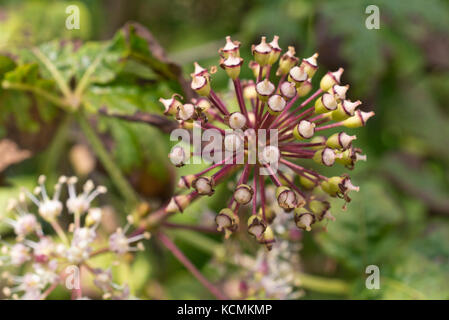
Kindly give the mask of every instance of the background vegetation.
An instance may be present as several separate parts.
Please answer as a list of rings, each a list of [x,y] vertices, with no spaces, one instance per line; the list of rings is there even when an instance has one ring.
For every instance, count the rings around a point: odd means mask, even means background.
[[[88,113],[96,113],[102,105],[111,110],[130,114],[138,110],[162,112],[157,99],[181,88],[178,81],[182,72],[186,77],[192,70],[193,60],[207,66],[218,63],[217,50],[224,42],[224,36],[231,35],[243,43],[244,58],[249,58],[249,47],[262,35],[279,35],[281,47],[296,45],[298,56],[305,57],[319,51],[320,74],[344,66],[343,83],[351,83],[350,98],[363,100],[365,110],[375,110],[376,116],[364,130],[359,130],[357,143],[368,156],[368,161],[357,166],[351,175],[361,190],[345,212],[339,212],[340,205],[334,205],[337,220],[322,230],[303,235],[301,254],[302,270],[308,274],[345,281],[344,290],[328,290],[308,289],[305,283],[305,299],[321,298],[448,299],[449,293],[449,2],[441,0],[310,1],[306,0],[221,0],[77,1],[81,11],[81,29],[73,32],[64,29],[66,1],[15,1],[0,1],[0,78],[11,83],[50,91],[56,86],[39,63],[28,68],[14,66],[15,57],[34,62],[24,49],[37,46],[57,64],[69,86],[72,79],[79,80],[101,50],[108,56],[95,73],[80,97]],[[7,199],[18,192],[19,186],[32,186],[39,173],[45,173],[55,180],[59,174],[75,173],[89,175],[111,187],[110,203],[114,204],[117,218],[122,220],[130,204],[120,200],[125,188],[113,188],[108,178],[107,169],[97,161],[92,169],[85,171],[79,166],[74,146],[89,145],[73,119],[44,97],[19,90],[0,89],[0,138],[9,138],[33,155],[21,163],[0,169],[0,216],[4,210]],[[132,186],[154,206],[170,197],[177,174],[165,157],[170,147],[168,136],[151,127],[98,116],[96,120],[102,139]],[[180,264],[153,243],[135,259],[131,269],[119,271],[121,277],[130,281],[133,291],[146,298],[208,298],[208,294]],[[210,264],[212,248],[221,247],[222,239],[217,236],[195,238],[193,234],[180,232],[172,234],[191,260],[212,278],[216,272]],[[182,70],[153,53],[143,51],[138,37],[126,37],[129,27],[120,30],[127,21],[135,21],[148,28],[168,54],[169,59],[182,66]],[[205,207],[213,211],[220,208],[222,196],[216,195],[194,206],[174,221],[196,222],[203,217]],[[365,267],[370,264],[379,265],[381,273],[381,290],[365,289]],[[381,30],[367,30],[365,9],[371,3],[380,7]],[[216,74],[215,85],[224,88],[228,85],[225,72]],[[125,55],[135,57],[123,63],[112,63]],[[75,40],[61,46],[62,38]]]

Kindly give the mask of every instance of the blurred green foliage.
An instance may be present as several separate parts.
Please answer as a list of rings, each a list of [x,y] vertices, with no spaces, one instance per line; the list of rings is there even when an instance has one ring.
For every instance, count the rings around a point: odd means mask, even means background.
[[[350,98],[363,101],[368,110],[375,109],[376,116],[365,129],[358,131],[357,143],[368,155],[368,162],[354,169],[354,181],[362,187],[346,211],[335,209],[336,221],[328,224],[326,230],[304,235],[303,262],[305,272],[343,279],[351,285],[351,293],[341,298],[430,299],[449,299],[449,151],[447,147],[449,132],[449,7],[448,1],[355,0],[248,0],[210,0],[94,1],[78,1],[81,9],[81,30],[72,32],[64,28],[66,2],[60,1],[2,1],[0,8],[0,52],[7,53],[0,56],[0,80],[33,86],[37,90],[52,91],[56,85],[42,64],[26,49],[35,44],[53,61],[68,83],[79,80],[89,66],[102,51],[106,56],[92,76],[82,101],[91,113],[103,106],[124,113],[141,111],[162,112],[156,98],[178,90],[176,67],[156,60],[141,37],[128,38],[119,29],[126,21],[133,20],[145,25],[168,51],[173,60],[183,64],[185,76],[192,70],[192,62],[197,60],[206,65],[218,64],[217,51],[227,34],[235,35],[243,44],[242,55],[249,62],[249,46],[261,35],[280,35],[282,48],[295,44],[299,56],[308,56],[317,50],[320,54],[320,74],[344,65],[343,83],[351,83]],[[159,190],[149,190],[150,197],[167,198],[176,179],[167,164],[168,137],[151,127],[100,117],[98,125],[103,133],[109,133],[107,141],[117,163],[131,178],[136,174],[156,183]],[[145,296],[183,299],[208,297],[200,285],[170,256],[165,257],[155,245],[138,257],[131,270],[122,270],[118,273],[132,281],[133,287]],[[57,128],[62,114],[51,103],[38,97],[0,89],[0,136],[11,136],[10,114],[14,115],[15,125],[21,130],[42,134],[42,124]],[[49,137],[34,159],[9,169],[4,174],[10,186],[0,188],[1,207],[17,186],[37,175],[53,145]],[[194,222],[200,219],[203,208],[219,209],[222,196],[217,196],[199,201],[184,215],[175,217],[175,221]],[[381,290],[365,289],[365,267],[371,264],[379,266],[381,274]],[[379,31],[365,28],[366,8],[371,3],[380,8],[381,25]],[[187,250],[187,254],[196,264],[206,269],[211,255],[204,250]],[[224,72],[219,70],[215,84],[223,89],[228,84]],[[60,172],[68,169],[60,159],[49,171]],[[62,43],[62,39],[95,40],[80,45],[77,41]],[[307,298],[329,296],[308,292]],[[192,242],[180,246],[192,249]],[[198,242],[212,240],[208,237]]]

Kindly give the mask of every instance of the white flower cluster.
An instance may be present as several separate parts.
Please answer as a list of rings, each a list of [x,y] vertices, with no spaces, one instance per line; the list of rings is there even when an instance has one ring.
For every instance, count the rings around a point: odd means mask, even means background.
[[[103,298],[126,298],[129,294],[127,287],[114,284],[110,272],[90,267],[88,263],[89,259],[99,254],[110,252],[120,255],[137,250],[143,250],[142,239],[150,237],[148,233],[143,233],[128,237],[126,233],[132,224],[132,218],[128,217],[128,223],[124,229],[120,228],[110,235],[108,243],[101,246],[101,239],[98,235],[98,230],[101,223],[103,214],[101,208],[92,206],[94,199],[108,190],[103,186],[95,187],[92,181],[88,180],[84,185],[81,193],[76,192],[77,177],[60,177],[54,188],[54,194],[50,198],[45,187],[45,176],[39,176],[39,186],[32,192],[24,189],[20,194],[18,199],[11,200],[6,211],[12,212],[12,216],[2,219],[5,223],[12,227],[16,236],[15,243],[1,241],[0,265],[10,269],[25,270],[23,275],[13,275],[6,270],[1,274],[7,284],[3,289],[3,294],[8,297],[27,299],[43,299],[58,285],[63,284],[67,274],[63,271],[69,266],[75,266],[80,270],[87,270],[93,274],[94,282],[103,292]],[[73,220],[65,230],[60,222],[65,207],[69,214],[73,215]],[[65,206],[60,198],[63,184],[68,186],[68,196]],[[28,198],[36,205],[38,214],[34,214],[27,206]],[[45,234],[44,230],[49,230],[48,225],[55,231]],[[137,243],[136,247],[131,245]]]

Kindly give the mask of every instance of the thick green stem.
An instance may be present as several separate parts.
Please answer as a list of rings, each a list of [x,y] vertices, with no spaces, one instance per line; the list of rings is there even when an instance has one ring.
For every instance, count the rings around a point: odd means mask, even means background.
[[[80,112],[77,115],[77,119],[80,126],[86,137],[91,145],[93,150],[98,157],[101,162],[115,185],[124,198],[126,199],[128,203],[135,206],[139,203],[139,198],[129,183],[123,175],[121,171],[117,166],[103,145],[100,139],[95,132],[91,127],[87,120],[86,116]]]
[[[322,293],[334,294],[345,295],[349,293],[350,287],[347,283],[342,280],[338,279],[326,278],[312,275],[303,273],[297,273],[295,281],[300,287],[314,291]]]
[[[193,231],[187,230],[169,230],[165,229],[165,231],[176,238],[184,243],[187,243],[204,252],[208,254],[214,255],[218,253],[222,247],[221,243],[218,242],[202,234]]]
[[[3,81],[2,83],[2,87],[7,90],[15,90],[26,91],[31,92],[47,100],[66,111],[70,111],[72,110],[70,106],[62,99],[37,87],[32,86],[30,85],[19,83],[11,83],[8,81]]]
[[[44,160],[42,166],[42,173],[48,176],[52,176],[58,163],[59,163],[67,142],[69,128],[71,123],[73,119],[71,114],[66,114],[60,124],[53,138],[49,148],[47,149]]]

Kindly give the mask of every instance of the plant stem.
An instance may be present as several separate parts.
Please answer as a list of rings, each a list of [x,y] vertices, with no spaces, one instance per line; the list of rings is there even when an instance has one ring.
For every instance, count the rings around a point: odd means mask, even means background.
[[[178,229],[189,230],[207,233],[211,233],[216,234],[214,233],[219,233],[216,228],[206,226],[196,225],[190,224],[192,225],[187,224],[183,224],[167,222],[163,222],[163,226],[170,229]]]
[[[30,85],[18,83],[11,83],[8,81],[3,81],[2,83],[2,87],[7,90],[15,90],[28,91],[40,96],[45,99],[66,111],[71,111],[71,107],[67,105],[64,100],[37,87],[32,86]]]
[[[55,173],[57,165],[60,161],[61,156],[64,150],[67,141],[69,128],[72,121],[72,114],[66,114],[62,120],[59,126],[45,155],[44,162],[42,165],[42,171],[45,175],[49,176],[54,173]]]
[[[59,71],[53,63],[41,52],[39,48],[38,49],[37,47],[32,49],[32,51],[39,60],[44,64],[55,80],[59,87],[61,91],[64,95],[66,98],[70,98],[72,95],[72,93],[69,87]]]
[[[297,273],[295,277],[295,282],[300,286],[306,289],[313,291],[324,293],[345,295],[349,293],[350,289],[349,284],[342,280],[338,279],[326,278],[308,274],[302,273]]]
[[[99,53],[93,62],[87,69],[83,75],[76,88],[74,92],[74,94],[80,101],[84,91],[88,85],[91,76],[95,71],[99,64],[103,58],[108,48],[109,47],[106,47]]]
[[[91,145],[92,148],[98,157],[108,173],[116,187],[129,204],[136,205],[139,203],[139,198],[129,183],[123,175],[121,171],[117,166],[103,145],[100,139],[95,132],[91,127],[87,120],[86,116],[80,112],[77,115],[77,119],[80,126],[86,137]]]
[[[159,239],[169,251],[171,251],[174,256],[195,276],[200,283],[214,295],[217,299],[224,300],[228,300],[228,298],[217,288],[205,278],[202,274],[192,263],[180,250],[165,234],[159,232],[158,237]]]
[[[188,230],[175,230],[177,231],[166,230],[168,234],[169,234],[183,242],[193,246],[197,249],[207,254],[214,256],[219,252],[222,247],[220,243],[209,237],[203,234]]]

